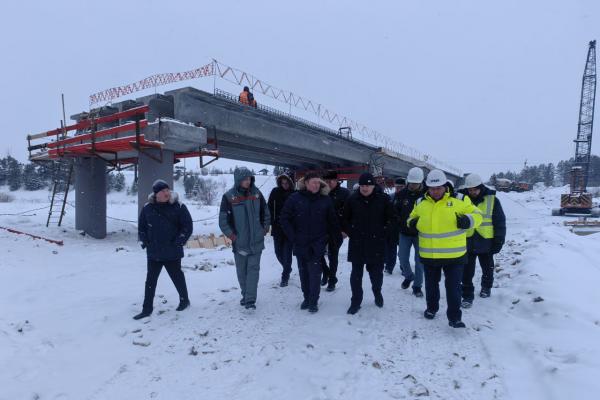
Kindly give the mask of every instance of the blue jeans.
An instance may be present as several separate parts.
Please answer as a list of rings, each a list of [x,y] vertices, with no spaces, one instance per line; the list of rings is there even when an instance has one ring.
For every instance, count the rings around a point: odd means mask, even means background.
[[[421,288],[423,283],[423,265],[421,262],[419,255],[418,236],[409,236],[401,233],[400,236],[398,250],[398,257],[402,274],[407,279],[413,280],[413,288]],[[409,261],[411,247],[414,247],[414,255],[415,271],[414,274]]]

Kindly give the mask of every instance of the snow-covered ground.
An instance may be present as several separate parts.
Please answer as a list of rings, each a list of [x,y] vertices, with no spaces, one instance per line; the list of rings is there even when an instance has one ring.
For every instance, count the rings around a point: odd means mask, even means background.
[[[556,206],[561,188],[525,193],[499,194],[508,218],[508,243],[497,259],[496,287],[490,299],[476,299],[473,308],[464,312],[465,330],[449,329],[443,312],[432,322],[421,317],[426,304],[400,288],[402,279],[397,270],[384,280],[384,309],[374,306],[366,275],[364,308],[355,316],[346,315],[350,294],[346,245],[340,250],[340,287],[333,293],[322,292],[319,313],[312,315],[299,310],[301,295],[295,262],[290,287],[278,288],[280,268],[274,256],[270,236],[263,256],[257,309],[254,313],[241,309],[231,250],[187,250],[183,262],[193,307],[176,313],[177,293],[164,271],[159,281],[154,316],[141,322],[130,319],[141,307],[145,274],[145,253],[136,242],[136,225],[122,220],[136,220],[136,198],[120,192],[108,195],[109,235],[104,241],[81,235],[74,230],[74,210],[70,207],[63,228],[45,228],[46,209],[20,215],[0,215],[0,225],[65,241],[63,247],[0,230],[0,399],[19,399],[397,399],[423,397],[446,399],[597,399],[600,394],[600,262],[600,235],[576,236],[561,225],[564,218],[550,217],[550,209]],[[14,214],[48,205],[47,192],[16,192],[13,203],[0,203],[0,214]],[[219,233],[216,218],[217,208],[188,204],[195,222],[195,233]],[[273,177],[256,177],[266,196],[273,185]]]

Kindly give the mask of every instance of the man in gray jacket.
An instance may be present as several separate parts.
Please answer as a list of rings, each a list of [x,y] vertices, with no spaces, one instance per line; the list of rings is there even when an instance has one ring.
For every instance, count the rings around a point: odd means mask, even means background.
[[[270,214],[263,195],[255,185],[255,178],[248,168],[241,167],[234,170],[234,186],[224,194],[221,202],[219,218],[219,226],[224,235],[232,240],[238,280],[242,293],[241,305],[248,309],[256,309],[257,288],[259,276],[261,254],[264,247],[264,237],[269,230],[270,220]]]

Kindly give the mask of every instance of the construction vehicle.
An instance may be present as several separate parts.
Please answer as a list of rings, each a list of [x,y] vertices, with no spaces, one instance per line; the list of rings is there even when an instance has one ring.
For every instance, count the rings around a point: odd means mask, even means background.
[[[595,217],[600,216],[600,209],[593,207],[592,196],[587,190],[591,151],[596,88],[596,41],[589,41],[589,45],[582,83],[577,136],[575,140],[575,158],[570,174],[570,193],[561,195],[560,209],[552,209],[552,215],[559,215],[590,216]]]
[[[496,178],[495,183],[495,187],[497,191],[505,192],[509,192],[510,191],[513,184],[513,181],[505,178]]]
[[[506,192],[523,192],[532,190],[532,184],[525,182],[519,182],[504,178],[496,178],[495,183],[495,187],[497,191]]]
[[[513,182],[511,187],[511,191],[519,192],[523,192],[532,190],[532,186],[530,183],[524,182]]]

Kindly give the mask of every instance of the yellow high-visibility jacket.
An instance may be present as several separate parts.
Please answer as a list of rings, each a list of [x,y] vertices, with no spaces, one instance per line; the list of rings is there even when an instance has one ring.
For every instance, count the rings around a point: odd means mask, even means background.
[[[494,229],[492,220],[495,201],[495,194],[484,195],[483,200],[476,206],[482,214],[483,218],[482,223],[477,227],[472,228],[467,231],[467,237],[472,237],[476,230],[482,238],[486,239],[490,239],[494,238]]]
[[[471,203],[452,197],[448,192],[437,202],[427,194],[421,201],[416,204],[408,219],[407,224],[416,218],[419,218],[416,227],[418,231],[419,243],[419,254],[422,260],[426,265],[428,260],[437,260],[451,263],[452,260],[461,258],[466,254],[467,246],[466,240],[467,236],[467,230],[458,228],[457,223],[457,216],[467,216],[471,222],[470,228],[477,228],[482,222],[482,216],[480,210]]]

